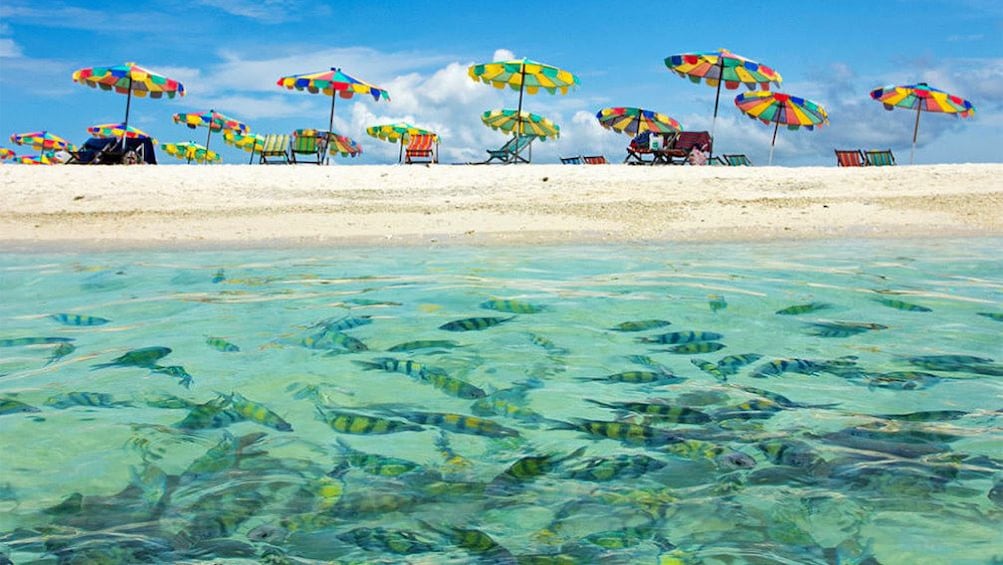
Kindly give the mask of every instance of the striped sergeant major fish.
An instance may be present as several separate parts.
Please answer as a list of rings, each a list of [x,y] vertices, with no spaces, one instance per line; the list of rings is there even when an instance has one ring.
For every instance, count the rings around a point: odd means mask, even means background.
[[[503,390],[479,399],[471,405],[471,410],[475,415],[483,417],[496,416],[518,420],[527,423],[537,424],[543,422],[545,418],[525,405],[525,399],[519,395],[508,394],[510,390]]]
[[[829,309],[833,307],[831,304],[819,302],[811,302],[811,303],[795,305],[776,311],[775,314],[780,315],[800,315],[819,311]]]
[[[22,337],[18,338],[8,338],[0,339],[0,347],[14,347],[38,345],[48,345],[73,342],[75,338],[57,337]]]
[[[554,454],[525,456],[519,459],[492,480],[488,487],[488,492],[492,494],[498,494],[492,491],[500,490],[503,492],[508,487],[531,481],[536,478],[552,471],[565,461],[577,458],[585,453],[587,447],[583,446],[568,454],[561,456]]]
[[[339,463],[329,475],[334,476],[339,476],[351,468],[358,469],[370,475],[389,477],[396,477],[420,468],[419,464],[403,459],[364,452],[355,449],[339,438],[336,442],[336,447],[342,458]]]
[[[491,420],[474,416],[452,413],[424,412],[411,411],[407,412],[401,411],[396,414],[416,424],[433,426],[443,430],[464,434],[495,438],[520,437],[519,431],[505,427]]]
[[[495,317],[475,317],[456,320],[449,322],[438,327],[442,330],[456,332],[467,331],[480,331],[503,323],[512,320],[515,316],[505,318]]]
[[[299,340],[296,344],[309,349],[320,350],[357,352],[369,350],[365,343],[358,339],[341,332],[333,331],[322,329],[319,333],[306,336]]]
[[[942,382],[943,378],[936,374],[913,371],[897,371],[883,373],[871,374],[866,377],[867,386],[871,389],[876,388],[883,388],[897,390],[917,390],[929,388]]]
[[[417,520],[426,528],[446,537],[455,545],[491,563],[501,565],[516,565],[518,559],[505,548],[493,540],[488,534],[476,529],[460,528],[453,526],[436,527],[422,520]]]
[[[373,323],[370,315],[366,315],[354,317],[352,316],[345,316],[337,318],[329,318],[316,323],[312,328],[322,328],[330,332],[340,332]]]
[[[624,478],[635,478],[645,474],[665,467],[667,463],[645,455],[620,454],[612,457],[591,458],[584,461],[582,465],[571,468],[567,471],[566,476],[573,479],[595,482],[604,482]]]
[[[884,419],[900,421],[915,422],[932,422],[953,421],[967,416],[969,412],[954,410],[934,410],[930,411],[923,411],[900,414],[885,414],[875,415],[875,417]]]
[[[672,324],[670,322],[665,320],[655,319],[650,319],[646,320],[639,320],[622,322],[610,328],[611,331],[630,332],[639,332],[664,327]]]
[[[637,342],[648,343],[671,344],[684,344],[719,340],[725,336],[718,333],[706,331],[681,331],[667,333],[654,336],[637,338]]]
[[[724,297],[719,295],[708,295],[708,305],[712,313],[713,312],[717,312],[723,310],[727,308],[727,303]]]
[[[932,309],[927,307],[899,300],[881,297],[872,299],[877,303],[888,307],[903,311],[914,312],[932,312]]]
[[[626,527],[618,529],[595,532],[584,537],[582,541],[595,545],[607,550],[617,550],[630,548],[649,540],[662,551],[669,551],[677,547],[659,533],[659,529],[651,524],[643,526],[633,527]]]
[[[629,355],[624,357],[629,361],[649,368],[658,371],[665,373],[671,373],[670,369],[649,356],[645,355]]]
[[[67,342],[57,344],[52,350],[51,353],[44,366],[47,366],[59,360],[75,351],[76,347],[71,343]]]
[[[186,417],[174,426],[178,428],[190,430],[222,428],[234,423],[246,420],[242,415],[231,408],[230,397],[219,396],[214,399],[192,407]]]
[[[731,376],[737,373],[739,369],[761,359],[763,355],[752,353],[725,356],[720,359],[717,364],[718,369],[726,376]]]
[[[758,398],[745,401],[733,406],[722,409],[713,414],[713,419],[718,422],[726,420],[738,419],[743,420],[764,419],[768,419],[772,417],[783,408],[771,400],[764,398]]]
[[[835,321],[833,322],[815,322],[806,324],[807,328],[806,333],[814,336],[832,338],[843,338],[861,334],[869,331],[889,329],[888,327],[880,324],[872,323],[866,323]]]
[[[644,384],[674,384],[686,380],[671,373],[660,371],[627,371],[599,377],[583,377],[577,380],[613,383]]]
[[[547,307],[540,305],[535,305],[530,303],[514,300],[509,300],[493,299],[481,303],[479,307],[501,312],[519,314],[529,314],[547,311]]]
[[[995,321],[1003,322],[1003,312],[978,312],[977,315],[982,316]]]
[[[815,376],[825,368],[821,362],[804,359],[794,358],[792,359],[775,359],[757,367],[751,376],[755,378],[765,378],[773,376],[780,376],[786,373],[796,373]]]
[[[62,313],[49,315],[49,318],[67,326],[95,326],[107,324],[111,321],[101,317]]]
[[[342,541],[350,543],[368,551],[387,552],[399,555],[407,555],[430,552],[438,550],[432,542],[421,538],[419,534],[405,530],[386,528],[378,526],[373,528],[367,527],[358,527],[334,536]]]
[[[268,434],[259,432],[236,437],[224,430],[223,439],[194,461],[182,474],[182,478],[194,479],[201,478],[234,468],[243,457],[262,454],[260,452],[246,453],[245,450],[258,442]]]
[[[727,382],[727,375],[718,365],[708,361],[700,359],[690,359],[692,364],[704,372],[712,376],[719,381],[723,382]]]
[[[983,375],[998,376],[1003,376],[1003,366],[994,363],[994,359],[965,355],[932,355],[930,356],[919,356],[909,357],[905,359],[909,364],[923,369],[953,372],[969,372]]]
[[[724,468],[735,469],[745,469],[756,466],[755,460],[742,452],[731,450],[707,441],[692,439],[687,439],[661,447],[661,450],[676,456],[696,461],[703,460],[709,460]]]
[[[210,281],[214,284],[217,284],[226,280],[225,274],[223,269],[218,269],[214,274]]]
[[[664,350],[669,353],[687,355],[708,353],[718,351],[726,347],[725,345],[717,342],[696,342],[678,345]]]
[[[644,425],[609,421],[592,420],[575,418],[567,422],[556,422],[552,430],[570,430],[579,431],[598,438],[617,440],[627,445],[660,446],[679,442],[683,439],[662,429]]]
[[[415,361],[409,360],[401,360],[389,357],[380,357],[367,361],[355,360],[354,363],[362,367],[366,370],[380,370],[388,372],[400,373],[416,379],[421,379],[431,374],[446,374],[442,369],[431,367]]]
[[[731,385],[740,390],[765,398],[777,405],[784,408],[830,408],[838,405],[840,403],[807,404],[795,402],[782,395],[765,390],[748,386],[736,385]]]
[[[277,414],[262,404],[250,400],[244,397],[240,394],[234,392],[229,395],[230,408],[245,419],[276,430],[286,432],[294,431],[292,426]]]
[[[425,372],[418,381],[430,384],[435,388],[451,396],[464,399],[478,399],[483,398],[487,395],[484,390],[459,378],[452,377],[443,372]]]
[[[462,347],[459,343],[449,340],[418,340],[398,344],[386,349],[390,352],[407,352],[424,349],[449,349]]]
[[[93,370],[110,367],[139,367],[152,369],[156,367],[156,362],[171,353],[172,349],[160,346],[151,346],[132,350],[108,362],[94,365],[90,368]]]
[[[357,435],[378,435],[411,431],[424,431],[421,426],[410,422],[367,415],[351,411],[327,409],[316,405],[317,419],[324,422],[336,432]]]
[[[817,468],[825,464],[825,460],[815,453],[809,445],[805,443],[791,440],[769,440],[758,443],[756,447],[774,464],[800,468],[806,468],[810,469]]]
[[[55,395],[50,397],[45,401],[45,405],[60,409],[64,409],[79,406],[108,408],[112,408],[132,406],[132,404],[126,401],[115,401],[112,394],[91,392],[71,392]]]
[[[210,347],[218,351],[225,352],[239,352],[241,348],[223,338],[210,336],[206,338],[206,344]]]
[[[705,413],[685,407],[658,403],[636,402],[604,402],[585,398],[585,401],[599,406],[621,412],[632,412],[661,422],[689,424],[700,424],[710,422],[712,418]]]
[[[542,348],[553,355],[567,355],[570,351],[557,345],[550,339],[537,334],[530,333],[529,337],[532,344]]]
[[[183,366],[166,366],[154,365],[151,369],[152,373],[164,374],[179,379],[179,384],[190,389],[193,383],[193,376],[189,374]]]
[[[0,415],[4,415],[20,413],[29,413],[40,412],[39,408],[27,404],[11,398],[0,398]]]

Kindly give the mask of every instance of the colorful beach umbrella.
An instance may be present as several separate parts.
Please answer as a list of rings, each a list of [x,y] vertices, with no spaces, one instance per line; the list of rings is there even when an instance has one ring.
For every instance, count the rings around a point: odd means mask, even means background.
[[[350,138],[346,136],[334,133],[328,135],[328,143],[327,150],[330,155],[339,155],[343,157],[356,157],[362,153],[362,146]]]
[[[161,144],[162,149],[170,155],[180,159],[185,159],[189,164],[193,161],[201,163],[222,162],[221,157],[216,153],[199,144],[190,142],[178,142]]]
[[[22,156],[16,159],[22,164],[27,165],[54,165],[58,163],[57,161],[50,159],[49,155],[43,153],[39,155]]]
[[[87,128],[87,132],[93,137],[98,138],[120,138],[125,137],[135,139],[141,139],[150,138],[156,145],[157,141],[150,136],[145,132],[132,126],[127,126],[123,123],[107,124],[95,125]]]
[[[664,114],[633,107],[611,107],[602,109],[595,115],[602,127],[621,133],[625,133],[633,137],[641,133],[648,131],[660,134],[667,134],[679,132],[683,129],[678,121]]]
[[[976,112],[972,102],[932,87],[925,83],[919,83],[914,85],[894,86],[886,86],[875,89],[870,92],[871,98],[882,103],[886,110],[892,111],[895,107],[916,110],[916,115],[910,160],[912,165],[917,139],[921,111],[935,112],[970,118]]]
[[[435,143],[439,143],[439,137],[437,133],[405,122],[396,122],[398,123],[384,124],[371,126],[366,128],[366,133],[371,136],[381,140],[400,144],[399,159],[399,163],[403,158],[403,145],[410,141],[410,136],[415,135],[433,135]]]
[[[74,145],[61,137],[44,130],[36,132],[17,134],[12,134],[9,139],[16,144],[29,147],[39,151],[76,150]]]
[[[389,93],[384,89],[355,78],[345,73],[338,68],[331,67],[329,71],[285,76],[278,79],[277,85],[292,90],[306,91],[315,94],[322,93],[331,98],[328,132],[333,132],[333,120],[336,98],[351,99],[357,94],[370,96],[377,102],[381,100],[390,101]]]
[[[182,124],[192,129],[200,127],[206,127],[208,131],[205,147],[208,149],[210,142],[212,133],[222,131],[232,131],[243,134],[249,132],[250,128],[244,123],[211,109],[205,112],[183,113],[175,113],[172,118],[175,123]]]
[[[254,154],[261,151],[264,146],[265,137],[263,135],[254,133],[241,133],[231,130],[224,130],[223,135],[224,142],[238,148],[250,153],[250,157],[249,164],[253,163]]]
[[[123,131],[128,131],[129,116],[132,96],[153,98],[158,99],[165,96],[172,98],[185,95],[184,85],[177,81],[158,74],[139,66],[132,62],[128,62],[122,65],[84,68],[75,71],[72,76],[73,81],[95,88],[99,88],[106,91],[113,90],[118,93],[127,95],[127,101]]]
[[[12,150],[4,147],[0,147],[0,161],[3,161],[16,158],[16,153]]]
[[[722,84],[729,90],[734,90],[743,85],[752,91],[758,86],[761,90],[768,91],[772,82],[779,86],[782,81],[781,75],[770,67],[766,66],[732,53],[726,49],[719,49],[718,51],[687,53],[667,57],[664,62],[670,71],[683,78],[687,78],[694,83],[704,82],[708,85],[716,88],[715,104],[711,132],[713,138],[718,113],[720,93]]]
[[[769,164],[772,164],[773,155],[777,133],[780,125],[784,125],[791,130],[802,128],[809,130],[829,124],[827,112],[822,106],[810,100],[779,92],[759,91],[754,91],[738,95],[735,99],[735,105],[752,119],[757,119],[765,124],[775,124],[771,146]]]
[[[558,138],[560,134],[560,127],[548,119],[535,114],[508,109],[498,109],[484,112],[481,117],[483,123],[495,130],[500,130],[514,135],[533,136],[543,141],[549,138]]]
[[[506,87],[520,91],[517,109],[514,114],[516,120],[521,120],[524,93],[537,94],[541,89],[551,94],[567,94],[571,88],[577,87],[581,80],[575,75],[559,68],[524,58],[520,60],[500,61],[470,66],[467,73],[472,79],[502,89]],[[513,126],[512,131],[520,131],[525,128]]]

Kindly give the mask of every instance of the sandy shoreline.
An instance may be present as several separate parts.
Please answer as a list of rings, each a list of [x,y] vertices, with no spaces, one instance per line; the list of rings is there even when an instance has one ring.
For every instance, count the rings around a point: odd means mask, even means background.
[[[271,166],[48,167],[0,166],[0,250],[44,249],[197,248],[336,245],[518,244],[649,241],[756,241],[829,238],[1003,236],[1003,163],[850,169],[831,167],[793,168],[660,167],[535,165],[531,166]]]

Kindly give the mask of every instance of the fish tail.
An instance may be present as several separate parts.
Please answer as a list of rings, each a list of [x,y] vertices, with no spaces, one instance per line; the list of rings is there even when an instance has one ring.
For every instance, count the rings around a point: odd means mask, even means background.
[[[548,419],[544,419],[543,422],[550,425],[549,430],[578,430],[579,426],[573,423],[557,420]]]

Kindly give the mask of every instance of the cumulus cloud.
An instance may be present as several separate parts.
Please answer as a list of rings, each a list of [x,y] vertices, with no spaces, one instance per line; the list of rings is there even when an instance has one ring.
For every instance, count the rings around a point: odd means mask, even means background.
[[[22,56],[22,49],[17,45],[13,39],[9,38],[0,38],[0,58],[17,58]]]
[[[232,15],[244,17],[268,24],[276,24],[296,20],[300,20],[306,17],[322,17],[330,14],[330,9],[322,4],[305,0],[258,0],[254,2],[248,2],[244,0],[199,0],[199,4],[215,8]]]

